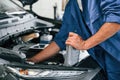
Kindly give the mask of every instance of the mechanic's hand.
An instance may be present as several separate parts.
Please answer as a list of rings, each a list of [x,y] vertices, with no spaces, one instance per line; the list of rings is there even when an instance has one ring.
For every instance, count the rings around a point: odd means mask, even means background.
[[[38,63],[36,59],[34,57],[32,58],[27,58],[26,61],[28,63]]]
[[[85,43],[85,41],[81,38],[82,37],[77,34],[72,32],[70,32],[67,40],[66,39],[66,44],[71,46],[79,50],[86,50],[84,49]]]

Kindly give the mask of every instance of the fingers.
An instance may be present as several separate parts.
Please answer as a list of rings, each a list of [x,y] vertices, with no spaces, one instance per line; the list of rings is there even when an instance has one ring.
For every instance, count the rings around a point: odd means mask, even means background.
[[[66,45],[69,45],[75,48],[81,50],[79,49],[84,49],[84,47],[85,41],[81,38],[82,37],[77,34],[72,32],[70,32],[68,37],[66,41]]]
[[[73,32],[69,32],[69,37],[77,36],[79,35]]]
[[[73,46],[74,42],[75,44],[75,40],[77,40],[78,36],[78,34],[71,32],[70,31],[67,41],[66,39],[66,44],[69,45]]]
[[[31,58],[27,58],[26,61],[29,62],[38,63],[37,59],[33,57]]]

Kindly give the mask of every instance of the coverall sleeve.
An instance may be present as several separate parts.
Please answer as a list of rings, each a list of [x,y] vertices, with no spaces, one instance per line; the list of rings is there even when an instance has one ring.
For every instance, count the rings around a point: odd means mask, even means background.
[[[102,13],[104,21],[107,22],[113,22],[120,23],[120,0],[101,0],[101,3],[100,8],[102,9]]]
[[[73,0],[70,0],[66,6],[65,11],[63,18],[62,25],[59,32],[56,34],[54,40],[58,46],[59,46],[61,50],[65,49],[66,46],[65,43],[66,40],[70,31],[74,30],[72,26],[70,25],[73,25],[74,21],[74,18],[72,17],[71,10],[71,6],[72,2],[71,1]],[[72,24],[72,22],[73,22],[73,23]]]
[[[104,21],[107,22],[112,22],[119,23],[120,25],[120,0],[101,0],[101,4],[102,14],[104,17]],[[117,33],[99,45],[106,50],[109,54],[117,60],[120,61],[120,56],[119,51],[120,53],[120,47],[119,49],[120,45],[119,47],[120,43],[120,31],[117,32]]]
[[[76,32],[77,34],[81,34],[84,30],[83,31],[80,27],[81,24],[81,26],[85,26],[82,20],[82,18],[79,7],[77,1],[78,0],[69,0],[68,4],[67,4],[63,18],[63,20],[61,28],[57,35],[55,36],[54,40],[60,48],[62,50],[66,48],[66,46],[65,42],[68,36],[69,32]]]

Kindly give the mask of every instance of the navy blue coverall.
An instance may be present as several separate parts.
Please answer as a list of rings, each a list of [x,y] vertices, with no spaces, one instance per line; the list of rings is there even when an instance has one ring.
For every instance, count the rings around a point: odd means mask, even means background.
[[[106,22],[113,22],[120,23],[120,0],[82,0],[83,11],[80,11],[80,9],[78,5],[77,0],[69,0],[68,4],[67,4],[63,18],[62,26],[59,32],[54,39],[54,40],[61,49],[65,49],[66,45],[65,44],[66,38],[67,40],[68,34],[69,32],[73,32],[76,31],[76,33],[80,35],[84,40],[87,39],[98,31],[102,25]],[[89,54],[98,62],[101,67],[102,68],[107,72],[108,80],[120,80],[120,31],[117,32],[117,33],[105,41],[98,45],[101,47],[96,46],[88,50]]]

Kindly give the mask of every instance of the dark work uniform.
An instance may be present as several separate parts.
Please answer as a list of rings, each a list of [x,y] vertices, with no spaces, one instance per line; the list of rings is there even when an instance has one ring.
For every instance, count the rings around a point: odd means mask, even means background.
[[[61,49],[65,49],[66,45],[65,44],[66,39],[67,39],[69,31],[70,32],[75,32],[81,36],[84,40],[88,39],[89,37],[96,33],[105,22],[111,22],[120,23],[120,0],[82,0],[83,11],[80,11],[80,9],[78,5],[77,0],[69,0],[69,1],[66,7],[64,15],[63,20],[62,26],[59,32],[54,39],[54,40]],[[88,50],[89,54],[98,62],[101,67],[102,68],[107,72],[108,80],[120,80],[120,31],[117,32],[117,33],[110,38],[100,44],[99,45]],[[109,29],[109,26],[108,27]]]

